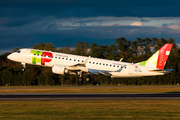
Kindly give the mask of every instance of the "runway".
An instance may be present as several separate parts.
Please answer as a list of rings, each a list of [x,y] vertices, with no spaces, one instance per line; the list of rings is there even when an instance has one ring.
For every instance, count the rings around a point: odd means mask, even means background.
[[[0,93],[0,101],[11,101],[28,100],[180,100],[180,93],[141,93],[143,94],[139,93]]]

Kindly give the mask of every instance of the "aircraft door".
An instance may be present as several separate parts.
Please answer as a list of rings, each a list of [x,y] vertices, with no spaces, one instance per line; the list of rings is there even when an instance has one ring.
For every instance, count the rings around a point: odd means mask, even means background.
[[[130,64],[129,67],[129,74],[133,74],[134,65],[132,64]]]
[[[30,59],[31,58],[31,54],[29,48],[26,52],[26,59]]]

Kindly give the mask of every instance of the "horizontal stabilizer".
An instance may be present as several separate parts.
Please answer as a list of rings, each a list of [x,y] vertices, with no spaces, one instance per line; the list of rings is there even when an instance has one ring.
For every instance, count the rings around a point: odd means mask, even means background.
[[[149,70],[150,72],[154,72],[167,74],[171,73],[171,72],[175,70],[173,69],[156,69],[154,70]]]

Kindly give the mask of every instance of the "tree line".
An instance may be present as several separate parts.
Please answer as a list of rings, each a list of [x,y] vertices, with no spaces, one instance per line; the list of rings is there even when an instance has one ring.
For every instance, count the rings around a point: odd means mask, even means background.
[[[32,65],[27,65],[26,70],[22,72],[22,67],[21,63],[14,62],[7,59],[7,56],[11,53],[7,53],[0,56],[0,86],[34,86],[57,85],[85,85],[89,84],[96,85],[96,84],[103,85],[175,85],[180,83],[180,50],[176,44],[174,39],[170,38],[167,40],[163,38],[157,39],[159,38],[144,38],[146,39],[138,38],[133,41],[127,40],[123,37],[121,38],[115,39],[115,43],[110,45],[102,45],[94,43],[90,44],[87,42],[77,42],[75,47],[70,47],[68,46],[60,48],[55,47],[52,43],[40,43],[33,46],[32,48],[57,52],[80,55],[85,56],[89,56],[117,61],[122,58],[124,62],[136,63],[147,60],[152,54],[162,47],[165,43],[169,43],[173,44],[173,46],[166,65],[165,68],[170,69],[176,69],[172,73],[167,75],[161,76],[146,77],[136,78],[115,78],[111,79],[110,77],[101,75],[90,75],[90,81],[88,82],[84,80],[80,82],[78,80],[79,75],[59,75],[52,73],[52,68]],[[19,50],[16,47],[13,51]],[[84,79],[88,76],[84,75]]]

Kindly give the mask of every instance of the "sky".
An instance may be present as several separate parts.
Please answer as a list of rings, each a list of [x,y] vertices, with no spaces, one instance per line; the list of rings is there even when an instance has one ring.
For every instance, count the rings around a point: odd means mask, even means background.
[[[116,38],[124,37],[128,40],[132,41],[137,39],[138,37],[143,39],[146,37],[152,38],[154,37],[159,38],[163,38],[167,39],[171,38],[175,39],[176,43],[179,44],[180,42],[180,0],[0,0],[0,54],[3,54],[7,52],[11,52],[15,48],[22,48],[31,47],[36,44],[41,43],[52,43],[56,47],[75,46],[78,41],[101,44],[106,45],[114,44]]]

